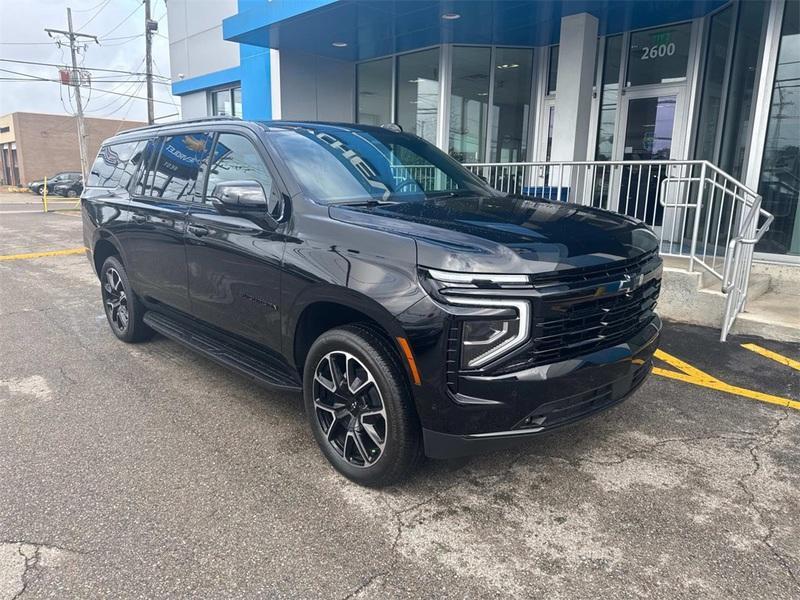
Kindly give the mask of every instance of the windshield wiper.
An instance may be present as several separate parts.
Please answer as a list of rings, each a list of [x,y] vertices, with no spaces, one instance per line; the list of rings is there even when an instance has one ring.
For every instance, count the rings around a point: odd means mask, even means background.
[[[369,207],[373,207],[383,205],[395,204],[396,202],[373,199],[368,200],[350,201],[333,203],[337,206],[348,206]]]

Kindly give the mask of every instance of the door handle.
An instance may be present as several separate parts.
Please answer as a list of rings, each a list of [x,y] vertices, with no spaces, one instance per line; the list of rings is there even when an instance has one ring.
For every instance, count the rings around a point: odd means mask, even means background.
[[[194,235],[198,237],[202,237],[209,234],[209,230],[207,227],[199,225],[193,225],[191,224],[187,226],[187,230]]]
[[[147,221],[147,217],[144,215],[133,213],[130,218],[131,222],[136,223],[144,223]]]

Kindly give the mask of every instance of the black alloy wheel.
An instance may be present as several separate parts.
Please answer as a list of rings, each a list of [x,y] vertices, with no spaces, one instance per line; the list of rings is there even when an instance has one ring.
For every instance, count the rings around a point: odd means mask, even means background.
[[[113,329],[120,334],[124,335],[127,331],[129,324],[130,318],[128,306],[128,297],[119,272],[114,266],[108,266],[103,274],[102,291],[103,299],[107,317]]]
[[[364,364],[351,354],[344,351],[335,351],[327,354],[319,361],[315,371],[313,389],[313,398],[316,417],[329,445],[344,460],[354,467],[363,468],[374,464],[382,458],[386,443],[387,418],[382,396],[373,376]]]
[[[303,389],[305,408],[313,434],[323,454],[336,470],[358,484],[374,487],[380,487],[396,483],[411,473],[422,456],[421,429],[409,382],[397,352],[385,335],[369,324],[357,323],[326,331],[313,343],[306,357],[303,372]]]
[[[124,267],[118,256],[111,256],[106,259],[100,271],[101,295],[106,316],[113,333],[121,340],[127,342],[136,342],[145,340],[151,337],[154,332],[143,321],[145,309],[132,289]]]

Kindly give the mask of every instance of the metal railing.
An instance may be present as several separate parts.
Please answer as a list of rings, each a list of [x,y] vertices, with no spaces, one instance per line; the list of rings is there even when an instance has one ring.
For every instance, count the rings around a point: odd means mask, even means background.
[[[754,247],[770,226],[774,216],[761,208],[761,196],[708,161],[651,160],[647,161],[596,161],[497,163],[472,163],[465,166],[500,191],[602,208],[637,218],[649,225],[658,236],[662,255],[687,258],[690,272],[700,267],[718,279],[727,298],[720,339],[724,342],[736,317],[745,307]]]

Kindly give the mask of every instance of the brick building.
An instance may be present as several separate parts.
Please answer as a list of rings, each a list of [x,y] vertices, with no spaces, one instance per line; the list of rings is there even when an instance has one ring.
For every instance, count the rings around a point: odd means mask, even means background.
[[[15,112],[0,117],[0,185],[25,185],[29,182],[63,171],[81,171],[76,118],[69,116],[37,113]],[[86,118],[86,128],[88,137],[87,146],[91,163],[103,140],[122,130],[143,125],[139,122],[97,118]]]

